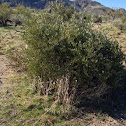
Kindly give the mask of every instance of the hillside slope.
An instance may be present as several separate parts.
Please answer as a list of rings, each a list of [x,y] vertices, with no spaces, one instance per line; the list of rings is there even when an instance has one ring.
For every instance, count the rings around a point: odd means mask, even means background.
[[[99,14],[103,14],[109,10],[110,8],[104,6],[98,2],[90,0],[77,0],[73,1],[67,0],[59,0],[57,1],[62,2],[66,5],[64,6],[70,6],[78,10],[83,10],[87,13]],[[16,5],[17,4],[24,4],[25,6],[29,6],[33,8],[42,9],[44,9],[47,3],[52,1],[56,1],[54,0],[4,0],[4,2],[10,2],[12,6]]]

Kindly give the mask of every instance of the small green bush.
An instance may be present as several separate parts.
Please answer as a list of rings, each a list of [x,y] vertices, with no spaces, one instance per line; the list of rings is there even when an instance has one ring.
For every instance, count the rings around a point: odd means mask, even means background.
[[[123,30],[126,31],[126,13],[124,16],[123,14],[122,21]]]
[[[2,26],[6,26],[8,21],[10,21],[10,16],[12,13],[12,9],[11,9],[9,4],[5,3],[2,3],[0,6],[0,25]]]
[[[69,20],[64,20],[63,16],[58,14],[58,12],[61,8],[59,10],[50,12],[43,11],[43,12],[40,16],[34,17],[30,20],[25,28],[26,31],[24,35],[24,39],[29,48],[24,49],[24,55],[25,63],[29,70],[28,70],[31,76],[38,76],[42,78],[42,81],[46,82],[50,80],[55,80],[63,77],[69,75],[70,77],[70,88],[77,84],[77,91],[82,93],[84,91],[90,88],[90,89],[97,88],[104,84],[113,88],[117,88],[123,72],[123,68],[122,63],[124,58],[120,48],[118,42],[111,40],[101,33],[92,29],[92,25],[85,23],[85,14],[81,13],[74,13]]]
[[[121,20],[120,19],[116,19],[115,21],[114,19],[113,25],[119,29],[119,30],[123,30],[123,25]]]
[[[102,17],[101,17],[97,15],[95,15],[94,18],[94,23],[102,23]]]
[[[122,18],[114,20],[113,25],[119,29],[120,30],[125,32],[126,30],[126,17],[125,14]]]
[[[12,16],[11,17],[12,22],[16,25],[14,26],[25,24],[26,21],[27,23],[27,19],[28,21],[31,17],[31,13],[30,9],[26,8],[23,6],[17,6],[15,9],[15,10]]]
[[[122,18],[122,22],[125,23],[126,23],[126,13]]]

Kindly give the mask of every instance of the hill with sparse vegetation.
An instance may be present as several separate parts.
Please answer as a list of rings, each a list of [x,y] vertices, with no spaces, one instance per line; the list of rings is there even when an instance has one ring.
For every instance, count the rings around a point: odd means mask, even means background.
[[[82,10],[80,11],[85,11],[87,13],[93,14],[97,14],[99,15],[104,14],[110,10],[110,8],[104,6],[98,2],[90,0],[77,0],[73,1],[67,0],[59,0],[57,1],[65,4],[65,6],[69,6],[73,8],[78,10],[78,11]],[[22,5],[27,6],[38,9],[43,9],[47,7],[48,6],[46,6],[48,2],[53,2],[57,0],[2,0],[5,2],[10,2],[12,6],[14,6],[18,4],[24,4]],[[126,13],[125,9],[118,9],[124,13]]]

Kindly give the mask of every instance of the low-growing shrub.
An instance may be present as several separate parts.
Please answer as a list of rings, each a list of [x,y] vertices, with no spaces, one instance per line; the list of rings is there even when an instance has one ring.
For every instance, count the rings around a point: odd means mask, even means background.
[[[102,23],[102,17],[101,17],[97,15],[95,15],[94,18],[94,23]]]
[[[126,13],[122,18],[122,20],[123,30],[126,31]]]
[[[74,86],[76,90],[77,99],[83,95],[87,93],[91,93],[98,96],[104,92],[107,87],[116,88],[120,86],[120,80],[123,73],[123,68],[122,63],[124,59],[123,53],[122,53],[118,43],[119,42],[111,40],[101,33],[92,29],[92,24],[85,23],[85,14],[80,12],[72,14],[71,18],[68,20],[64,20],[63,16],[58,14],[58,11],[62,8],[56,8],[57,11],[53,11],[49,12],[43,11],[42,14],[36,17],[29,21],[25,28],[24,39],[28,47],[24,51],[24,60],[26,67],[28,67],[29,74],[33,77],[40,77],[42,81],[46,83],[49,81],[53,81],[58,82],[57,80],[63,79],[61,78],[66,78],[63,83],[67,85],[63,91],[54,89],[53,91],[55,92],[57,91],[62,93],[66,90],[68,92],[68,96],[72,91]]]
[[[126,25],[125,16],[121,19],[123,20],[117,19],[113,22],[113,25],[119,29],[120,30],[125,32],[126,30]]]
[[[31,17],[31,13],[30,9],[26,8],[23,6],[17,6],[15,9],[15,10],[12,16],[11,15],[11,20],[15,26],[25,24],[26,21],[27,23],[27,19],[28,21]]]
[[[114,26],[121,30],[123,30],[123,25],[121,20],[119,18],[117,21],[116,19],[113,23]]]
[[[9,4],[5,3],[2,3],[0,6],[0,25],[2,26],[6,26],[7,24],[7,22],[12,22],[10,20],[10,16],[12,13],[12,9],[11,9]]]
[[[22,15],[20,14],[16,15],[13,15],[11,18],[12,21],[15,26],[20,25],[24,22],[22,21],[26,18]]]

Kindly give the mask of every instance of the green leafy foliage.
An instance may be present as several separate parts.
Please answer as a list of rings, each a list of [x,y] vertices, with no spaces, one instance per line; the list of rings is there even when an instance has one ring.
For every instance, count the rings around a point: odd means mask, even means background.
[[[5,3],[2,3],[0,6],[0,25],[2,26],[6,26],[8,21],[10,20],[10,16],[12,12],[12,9],[11,9],[9,4]]]
[[[30,9],[20,5],[16,7],[14,12],[12,16],[11,17],[12,22],[16,25],[15,26],[23,24],[25,24],[25,22],[31,18],[31,13]]]
[[[46,82],[50,80],[55,80],[61,78],[63,76],[70,75],[70,88],[77,84],[77,90],[83,92],[84,90],[96,88],[96,89],[100,86],[104,84],[113,88],[117,88],[123,73],[123,68],[122,63],[124,58],[120,48],[118,42],[111,40],[101,33],[92,29],[92,24],[86,23],[85,17],[85,13],[77,13],[71,14],[71,18],[68,20],[64,20],[64,15],[67,15],[66,11],[60,15],[59,14],[62,9],[61,7],[59,8],[55,8],[50,12],[43,11],[41,15],[33,17],[33,19],[29,21],[26,27],[25,26],[26,31],[24,35],[24,38],[28,47],[24,51],[25,63],[29,70],[28,70],[31,76],[38,76],[42,78],[42,81]]]
[[[97,15],[95,15],[94,18],[94,23],[102,23],[102,17],[101,17]]]
[[[123,22],[122,27],[123,25],[123,30],[126,31],[126,14],[124,16],[123,14],[122,20],[122,24]]]
[[[110,17],[108,18],[112,18],[112,20],[116,20],[114,19],[118,18],[122,17],[124,13],[125,13],[123,9],[116,9],[112,8],[114,9],[110,9],[105,13]]]

